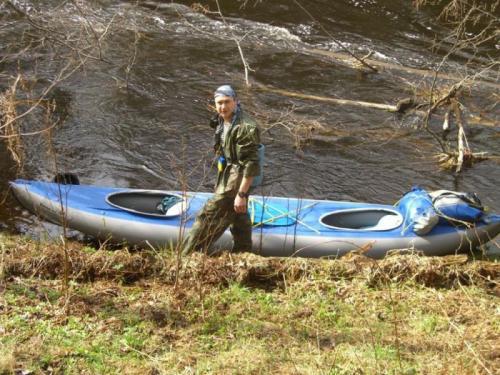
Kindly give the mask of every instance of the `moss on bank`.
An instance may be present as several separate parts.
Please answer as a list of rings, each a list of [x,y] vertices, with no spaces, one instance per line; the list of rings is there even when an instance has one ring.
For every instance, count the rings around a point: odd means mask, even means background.
[[[112,251],[87,247],[77,243],[68,243],[70,282],[66,289],[63,283],[64,256],[62,246],[54,243],[37,243],[17,237],[0,236],[0,287],[2,291],[0,323],[0,374],[26,370],[34,373],[215,374],[370,374],[389,373],[402,374],[494,373],[500,366],[498,339],[500,333],[498,303],[500,265],[494,262],[470,261],[464,256],[433,258],[411,255],[390,257],[377,262],[358,255],[335,261],[265,258],[247,254],[212,257],[196,254],[181,260],[180,267],[174,254],[166,250],[133,252],[123,249]]]

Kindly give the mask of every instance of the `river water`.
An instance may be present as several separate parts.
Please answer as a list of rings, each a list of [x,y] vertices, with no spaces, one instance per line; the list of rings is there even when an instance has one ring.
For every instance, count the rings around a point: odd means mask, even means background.
[[[430,189],[447,189],[477,192],[484,204],[500,212],[499,159],[481,162],[457,175],[452,171],[440,169],[433,157],[439,150],[438,144],[419,125],[417,117],[403,117],[385,111],[289,97],[259,89],[260,85],[318,96],[391,104],[412,95],[412,88],[426,84],[421,75],[388,69],[376,74],[365,74],[337,60],[318,54],[314,50],[338,52],[344,47],[360,56],[372,52],[371,58],[400,66],[432,70],[441,60],[444,52],[432,52],[434,38],[443,38],[449,30],[436,21],[436,9],[417,10],[406,0],[313,0],[297,2],[287,0],[265,1],[220,1],[224,19],[213,13],[201,12],[191,1],[130,3],[113,0],[81,3],[25,0],[12,3],[32,18],[32,22],[5,4],[0,6],[0,88],[3,92],[21,72],[26,82],[18,87],[21,98],[35,97],[54,80],[65,64],[68,50],[108,30],[100,43],[101,60],[89,59],[81,69],[56,86],[49,95],[57,107],[48,120],[61,122],[52,132],[53,153],[48,152],[47,136],[23,136],[25,162],[19,177],[34,179],[50,179],[56,170],[77,173],[82,183],[138,188],[211,190],[215,172],[210,169],[212,136],[208,123],[211,93],[219,84],[230,83],[237,87],[243,108],[257,117],[262,124],[266,155],[264,193],[272,195],[393,203],[414,184]],[[30,232],[37,221],[25,213],[8,194],[0,209],[0,226],[13,231]],[[500,154],[498,127],[476,124],[468,126],[467,135],[472,150]],[[0,143],[0,188],[7,193],[8,181],[16,177],[16,165],[9,156],[5,143]],[[489,106],[495,89],[482,87],[465,100],[480,108]],[[26,131],[41,128],[48,122],[40,110],[22,119],[22,128]],[[250,67],[251,88],[245,87],[243,66],[234,38],[240,40],[244,56]],[[445,69],[456,75],[468,55],[452,54]],[[44,27],[53,27],[52,37],[39,41]],[[498,46],[489,46],[478,58],[498,53]],[[161,180],[144,170],[145,164],[166,178]],[[491,106],[488,117],[498,124],[499,114]],[[216,2],[202,3],[212,11],[217,11]],[[442,119],[431,124],[439,133]]]

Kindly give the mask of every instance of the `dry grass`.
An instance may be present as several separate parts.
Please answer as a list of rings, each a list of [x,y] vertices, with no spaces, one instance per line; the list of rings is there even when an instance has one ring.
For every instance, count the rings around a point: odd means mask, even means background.
[[[204,285],[215,285],[226,286],[234,282],[249,286],[260,286],[271,289],[287,282],[293,282],[312,276],[333,280],[343,280],[362,279],[370,286],[382,285],[386,283],[411,281],[428,287],[439,288],[452,288],[461,285],[474,285],[481,288],[498,288],[497,281],[500,277],[500,266],[495,262],[476,260],[472,261],[465,255],[459,255],[440,257],[427,257],[416,254],[401,255],[395,254],[379,261],[360,255],[348,256],[336,261],[295,258],[264,258],[251,254],[232,255],[225,253],[217,257],[209,257],[197,253],[184,259],[179,276],[184,280],[203,279]],[[177,258],[168,252],[131,251],[127,248],[113,251],[97,250],[72,241],[68,246],[72,281],[91,282],[98,280],[121,281],[127,283],[154,278],[168,284],[174,282],[177,269]],[[62,275],[64,259],[61,245],[55,243],[37,244],[30,241],[16,243],[14,249],[4,244],[3,265],[3,277],[35,277],[45,279],[56,279]]]
[[[15,363],[15,358],[12,352],[11,351],[7,351],[1,350],[2,354],[0,358],[0,374],[9,374],[14,373]]]
[[[22,142],[19,130],[15,121],[17,117],[17,107],[18,103],[16,96],[17,86],[20,80],[20,76],[19,75],[9,89],[2,93],[0,93],[0,139],[4,138],[6,141],[7,147],[15,163],[19,166],[21,166],[23,159],[23,151]]]

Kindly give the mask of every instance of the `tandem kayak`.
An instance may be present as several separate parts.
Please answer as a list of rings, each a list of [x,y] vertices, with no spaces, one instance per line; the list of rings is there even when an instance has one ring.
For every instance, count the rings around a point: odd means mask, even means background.
[[[271,197],[252,195],[249,200],[249,214],[254,224],[252,237],[254,253],[264,256],[288,257],[292,256],[320,258],[325,257],[338,257],[357,250],[370,257],[381,258],[390,250],[407,249],[421,251],[427,255],[446,255],[471,251],[493,239],[500,231],[500,215],[485,215],[477,222],[469,225],[449,222],[442,220],[423,236],[405,229],[405,212],[396,206],[376,204],[295,198]],[[199,192],[182,192],[64,184],[29,180],[17,180],[10,183],[14,194],[22,205],[39,217],[57,224],[65,223],[68,227],[103,240],[158,247],[175,246],[189,231],[193,224],[195,216],[212,194]],[[230,232],[226,231],[211,251],[231,248],[232,238]],[[163,201],[172,197],[176,199],[174,205],[164,212],[160,209]]]

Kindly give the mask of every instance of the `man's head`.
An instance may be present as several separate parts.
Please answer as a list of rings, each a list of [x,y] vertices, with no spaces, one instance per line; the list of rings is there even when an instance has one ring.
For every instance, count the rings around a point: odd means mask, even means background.
[[[236,93],[233,88],[229,85],[223,85],[216,89],[214,93],[214,99],[217,111],[222,118],[227,122],[231,121],[233,115],[237,107],[237,102]]]

